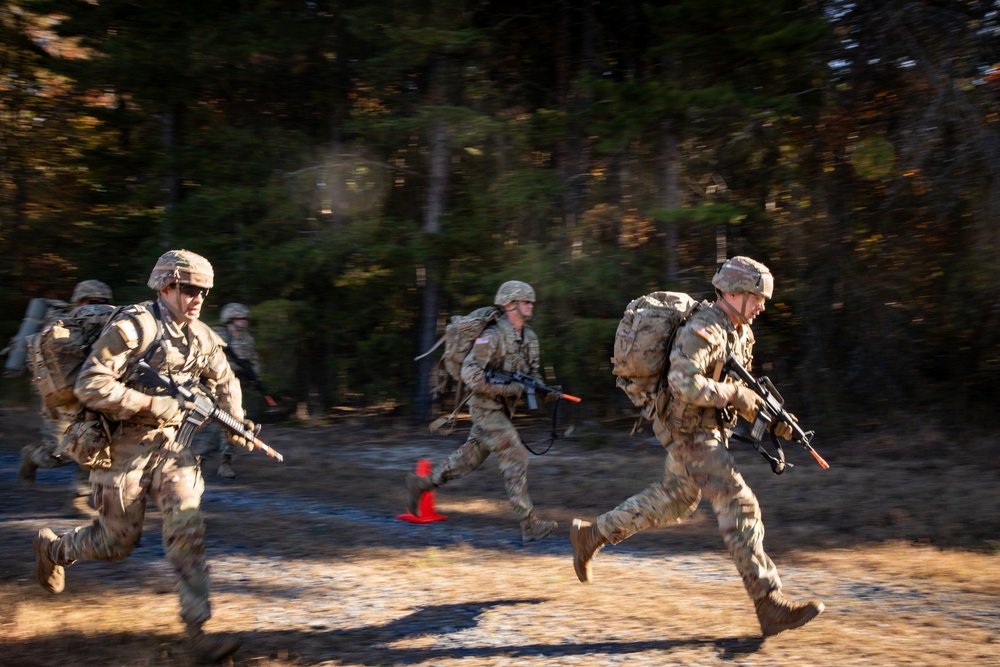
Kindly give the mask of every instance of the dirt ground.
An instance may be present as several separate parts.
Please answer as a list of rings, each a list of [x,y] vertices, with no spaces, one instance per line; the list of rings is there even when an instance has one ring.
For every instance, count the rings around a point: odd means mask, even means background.
[[[435,508],[446,520],[419,526],[395,518],[404,511],[403,476],[421,459],[439,460],[465,439],[467,420],[448,436],[432,435],[422,426],[381,416],[352,416],[315,424],[265,426],[262,436],[287,457],[281,464],[258,453],[239,455],[236,481],[214,477],[216,461],[205,461],[208,550],[213,579],[211,631],[236,633],[244,642],[234,665],[274,666],[410,665],[452,667],[589,665],[751,665],[755,666],[1000,665],[1000,468],[991,439],[956,442],[929,432],[848,442],[814,441],[832,467],[824,472],[800,449],[788,449],[795,468],[777,477],[748,446],[733,444],[736,460],[763,507],[767,551],[778,564],[787,596],[823,600],[827,611],[803,629],[762,640],[750,602],[720,540],[711,509],[703,504],[687,523],[638,535],[596,557],[594,584],[582,586],[574,575],[567,530],[573,517],[593,518],[660,477],[664,454],[648,432],[629,437],[632,420],[577,424],[574,434],[530,461],[530,489],[539,513],[561,522],[557,535],[523,547],[493,457],[478,471],[435,492]],[[169,569],[162,556],[159,511],[150,510],[141,544],[128,559],[115,563],[79,563],[68,569],[66,591],[53,597],[33,582],[31,538],[44,525],[61,533],[85,522],[68,506],[72,469],[42,470],[30,489],[17,484],[17,451],[37,433],[31,407],[0,403],[0,612],[1,664],[30,666],[189,665]],[[548,429],[542,418],[518,422],[528,443],[545,439]]]

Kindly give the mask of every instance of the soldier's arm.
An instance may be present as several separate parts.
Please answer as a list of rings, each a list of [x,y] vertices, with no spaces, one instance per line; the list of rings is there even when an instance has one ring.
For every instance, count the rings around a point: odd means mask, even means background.
[[[710,407],[723,408],[728,404],[732,396],[734,385],[713,379],[716,365],[722,361],[722,354],[725,348],[725,340],[724,333],[713,327],[694,322],[688,322],[677,334],[673,348],[670,354],[670,370],[668,374],[668,385],[673,394],[686,404],[698,407]]]
[[[519,385],[513,383],[508,385],[500,385],[489,382],[485,376],[487,368],[494,364],[494,357],[498,355],[499,341],[499,333],[489,327],[476,341],[463,362],[461,376],[464,383],[475,393],[495,398],[500,396],[519,395],[521,390]]]
[[[240,384],[228,362],[221,339],[213,333],[211,342],[206,346],[209,350],[207,358],[207,364],[202,376],[206,384],[214,393],[220,408],[242,421],[245,417],[242,401],[242,392]]]
[[[136,323],[131,317],[124,316],[114,322],[108,329],[92,346],[91,353],[83,363],[74,388],[75,396],[88,408],[105,413],[110,418],[119,421],[126,420],[138,413],[152,411],[151,396],[126,386],[121,380],[128,370],[128,364],[131,354],[139,345],[139,330]]]

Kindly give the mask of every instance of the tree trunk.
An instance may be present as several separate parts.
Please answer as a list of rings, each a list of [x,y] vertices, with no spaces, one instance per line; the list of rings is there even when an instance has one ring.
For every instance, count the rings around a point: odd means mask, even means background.
[[[428,139],[430,151],[427,195],[423,229],[424,234],[438,234],[442,231],[440,219],[446,208],[450,179],[451,142],[450,129],[446,120],[438,118],[432,124]],[[420,331],[419,340],[421,353],[429,349],[436,342],[438,317],[440,306],[440,281],[443,270],[438,252],[430,252],[423,267],[424,281],[421,299]],[[417,394],[415,398],[416,412],[419,419],[425,420],[429,418],[432,400],[430,389],[430,373],[435,358],[431,355],[419,360],[417,372]],[[432,93],[432,99],[439,104],[444,102],[444,92],[446,65],[441,58],[435,67],[435,82],[439,86]]]
[[[171,103],[161,116],[162,130],[162,145],[164,160],[164,169],[161,187],[165,197],[164,206],[164,214],[161,226],[160,245],[165,250],[169,250],[174,243],[175,234],[174,229],[173,213],[181,198],[181,184],[182,180],[176,158],[178,153],[177,148],[179,143],[181,118],[181,106],[176,103]]]
[[[662,121],[660,129],[659,179],[658,207],[662,209],[674,209],[680,207],[680,154],[678,134],[671,120]],[[664,276],[667,286],[679,280],[680,273],[679,260],[679,230],[676,222],[663,219],[657,222],[660,229],[666,263]]]

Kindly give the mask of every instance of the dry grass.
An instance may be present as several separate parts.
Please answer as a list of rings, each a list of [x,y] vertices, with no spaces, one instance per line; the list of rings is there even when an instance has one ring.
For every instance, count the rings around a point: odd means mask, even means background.
[[[415,426],[383,419],[359,419],[324,426],[264,429],[266,437],[288,457],[283,465],[255,454],[239,457],[235,484],[210,477],[205,507],[209,522],[209,552],[214,582],[212,630],[238,633],[245,641],[237,665],[431,665],[445,667],[589,665],[925,665],[934,667],[1000,664],[1000,582],[996,549],[1000,528],[996,495],[998,468],[976,463],[990,443],[964,443],[961,450],[931,433],[910,444],[891,437],[872,439],[864,449],[829,442],[821,450],[834,467],[824,473],[803,452],[791,451],[796,468],[777,478],[747,450],[736,455],[764,510],[768,550],[778,563],[787,594],[824,600],[828,611],[802,630],[762,640],[748,599],[716,533],[713,515],[704,506],[683,526],[641,534],[598,555],[594,585],[580,585],[574,576],[564,530],[572,517],[601,513],[660,475],[664,455],[646,436],[627,438],[629,424],[588,424],[531,463],[531,492],[540,511],[563,522],[559,536],[524,548],[507,508],[495,462],[437,492],[437,509],[450,519],[423,527],[394,520],[402,508],[401,477],[420,458],[439,459],[464,438],[464,431],[440,439]],[[168,569],[159,553],[158,514],[151,511],[141,549],[122,563],[80,563],[69,570],[66,593],[48,596],[31,579],[30,535],[43,524],[65,531],[80,522],[64,513],[65,486],[41,471],[36,489],[12,491],[0,515],[0,625],[5,650],[0,663],[23,665],[188,665]],[[30,411],[7,405],[0,413],[0,453],[7,464],[32,431]],[[537,420],[523,429],[528,440],[543,437],[547,425]],[[13,480],[13,470],[5,464],[3,480]]]

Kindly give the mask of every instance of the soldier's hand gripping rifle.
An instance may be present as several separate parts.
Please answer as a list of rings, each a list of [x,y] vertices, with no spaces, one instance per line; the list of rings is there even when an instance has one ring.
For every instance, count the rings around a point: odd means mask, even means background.
[[[571,426],[567,429],[565,434],[561,435],[557,432],[559,399],[577,403],[581,402],[581,398],[567,394],[556,388],[548,386],[530,376],[519,371],[508,373],[497,370],[487,370],[485,376],[488,382],[504,385],[514,383],[519,384],[525,391],[529,410],[536,410],[538,406],[536,394],[541,393],[551,395],[557,402],[552,413],[552,429],[548,446],[543,452],[536,452],[528,444],[524,443],[529,452],[538,455],[544,454],[549,450],[556,439],[560,437],[567,437],[573,427]]]
[[[249,360],[239,357],[228,345],[223,348],[229,362],[237,378],[251,383],[264,397],[266,401],[271,408],[277,407],[277,403],[270,395],[254,369],[252,364]]]
[[[804,431],[795,420],[784,408],[784,401],[768,377],[754,378],[749,371],[730,353],[724,367],[727,372],[741,380],[753,391],[764,400],[751,427],[751,436],[754,446],[771,464],[772,470],[777,474],[783,472],[785,466],[793,465],[784,461],[784,454],[777,437],[773,431],[773,424],[777,421],[783,422],[791,428],[792,434],[791,440],[800,444],[811,454],[823,469],[829,469],[829,465],[815,450],[811,445],[811,441],[815,434],[814,431]],[[760,448],[759,444],[764,438],[768,432],[780,458],[772,457]]]
[[[556,399],[562,399],[577,403],[582,402],[580,398],[567,394],[556,388],[545,385],[534,378],[519,371],[508,373],[496,370],[487,370],[485,376],[488,381],[494,384],[508,384],[515,383],[519,384],[524,388],[529,410],[536,410],[538,406],[536,393],[552,394]]]
[[[176,440],[183,445],[190,445],[194,434],[202,424],[208,420],[213,420],[278,461],[283,461],[283,455],[257,438],[260,425],[253,430],[247,428],[244,423],[222,409],[210,398],[203,393],[188,386],[178,384],[170,378],[153,369],[145,360],[136,364],[136,378],[149,386],[168,389],[186,412]]]

